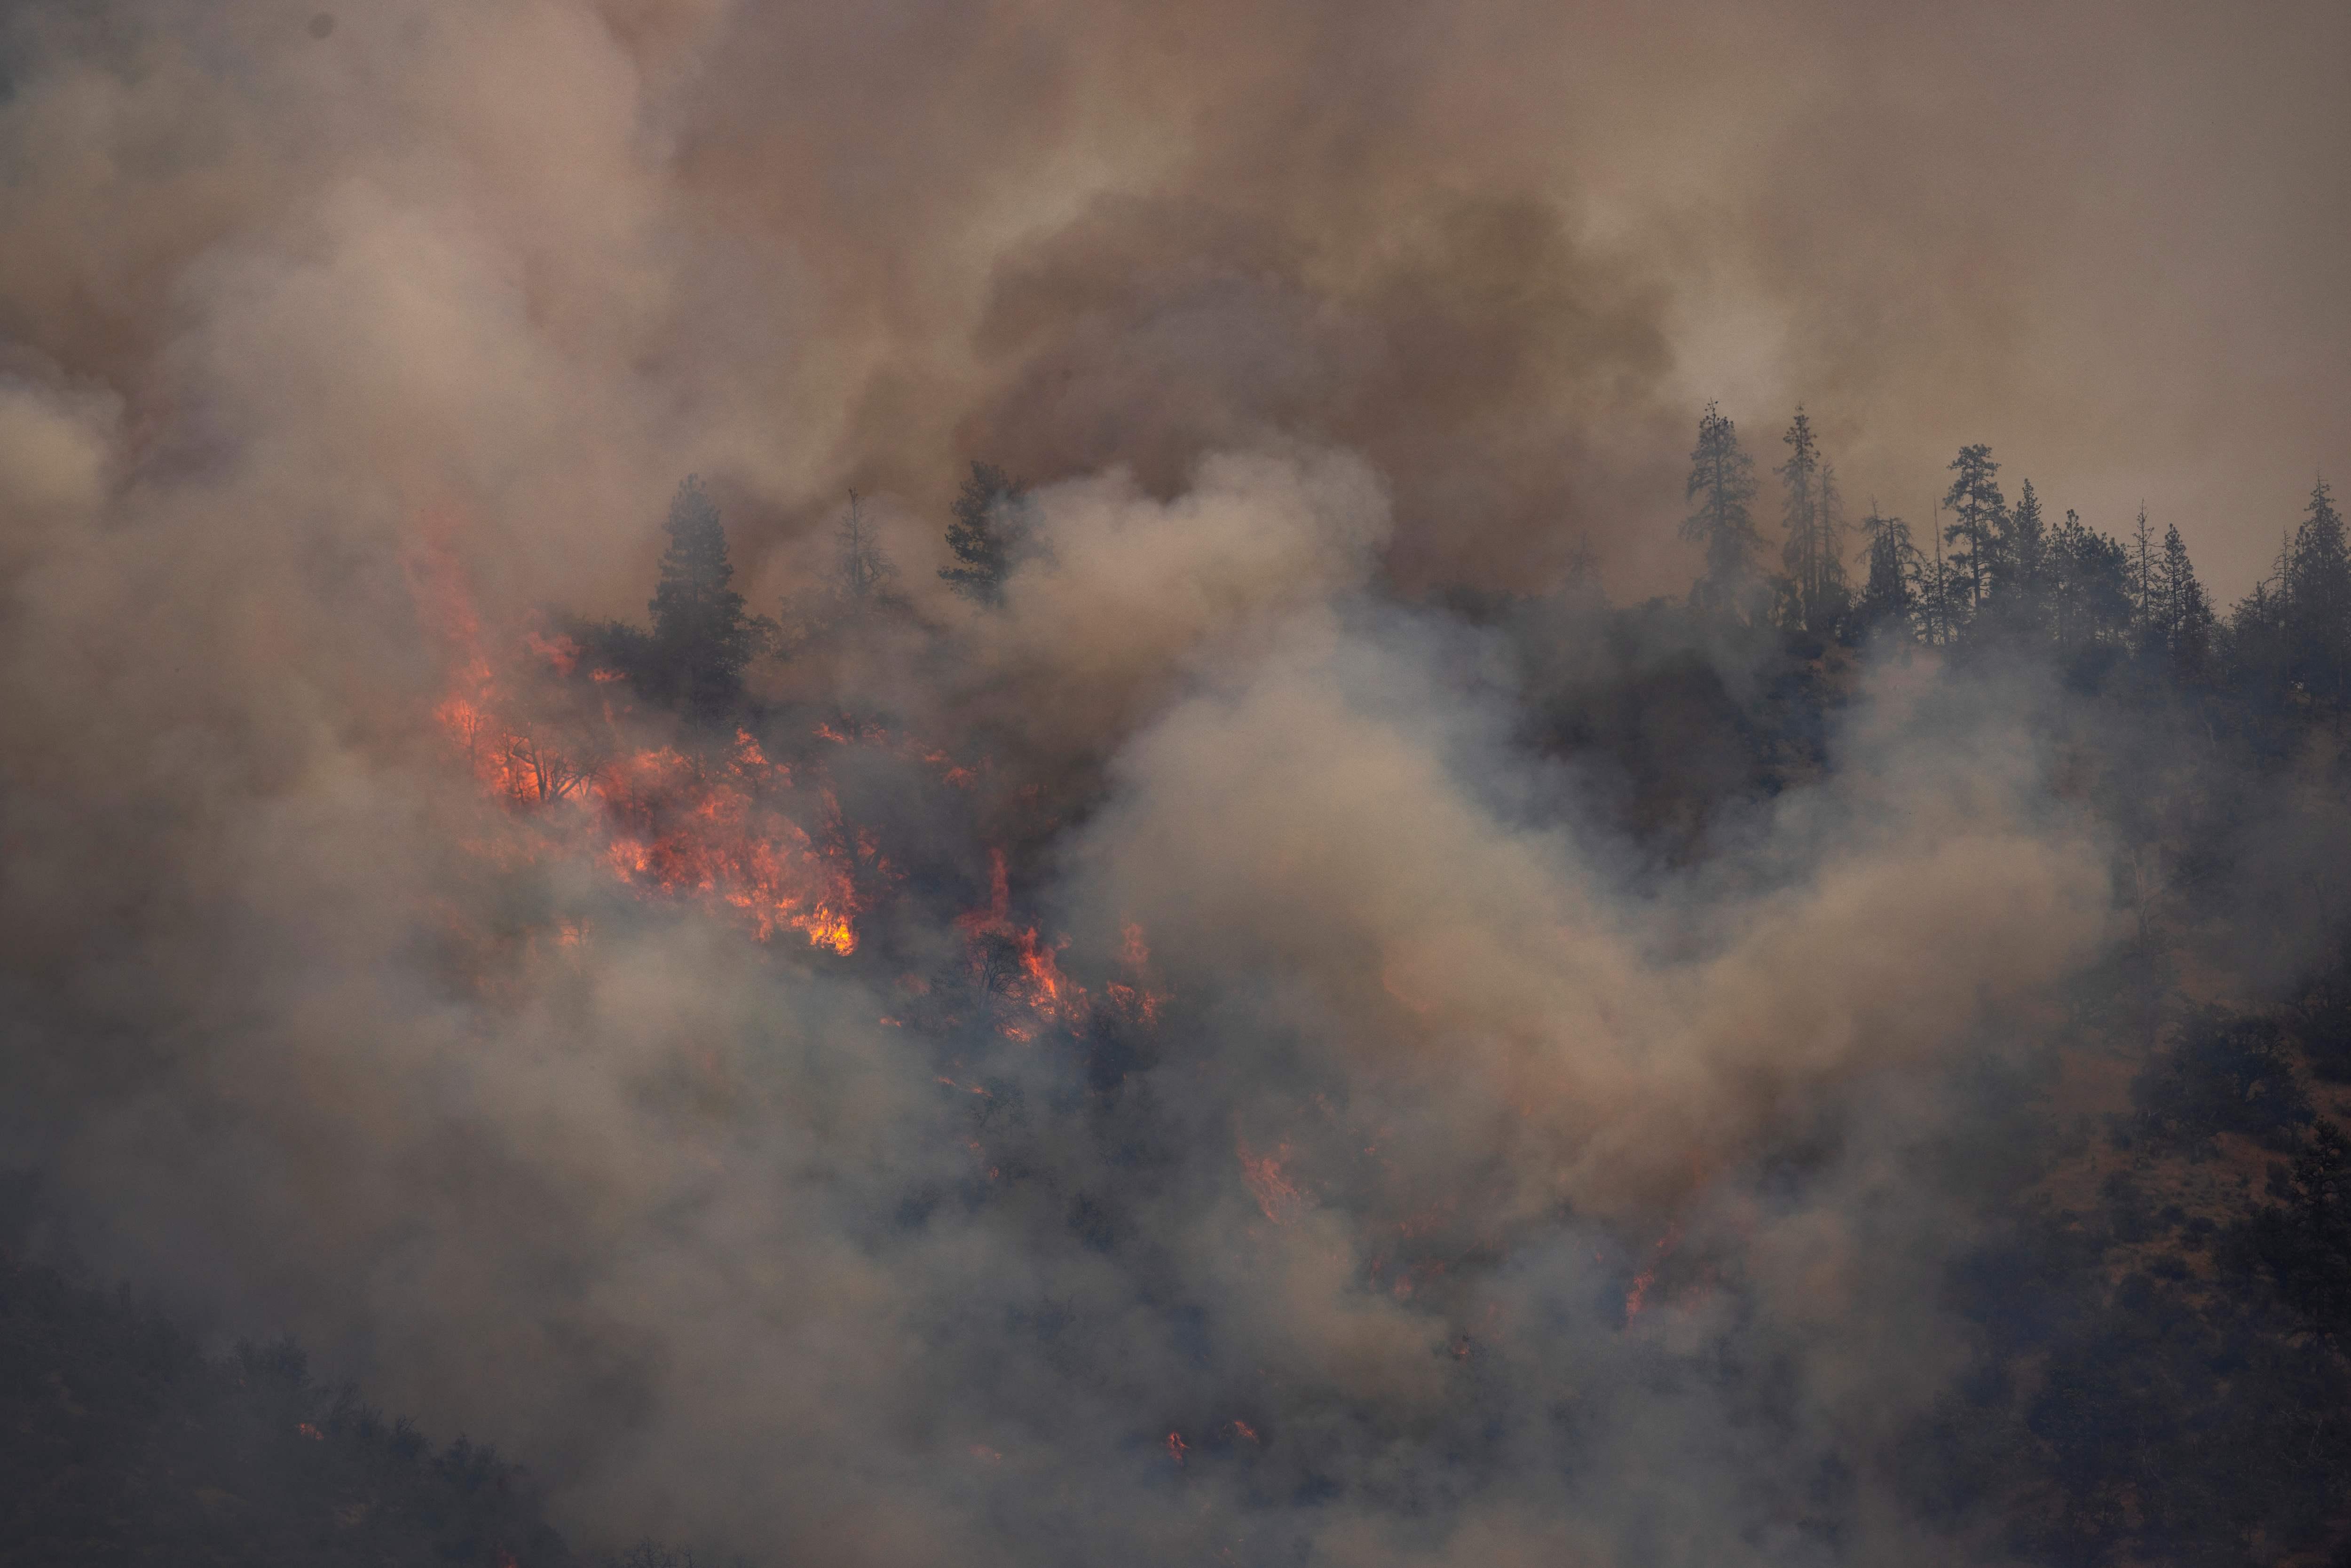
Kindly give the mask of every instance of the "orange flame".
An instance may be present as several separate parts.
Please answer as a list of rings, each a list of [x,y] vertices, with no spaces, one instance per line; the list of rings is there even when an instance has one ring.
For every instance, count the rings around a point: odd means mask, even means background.
[[[1669,1256],[1680,1239],[1681,1228],[1677,1220],[1656,1244],[1654,1260],[1633,1281],[1625,1302],[1625,1318],[1628,1322],[1636,1318],[1644,1309],[1647,1294],[1656,1279],[1659,1264]]]
[[[1092,1003],[1088,990],[1060,969],[1059,954],[1068,946],[1068,937],[1047,945],[1033,925],[1022,925],[1012,919],[1006,857],[1001,850],[990,851],[990,891],[987,904],[956,918],[973,947],[973,965],[990,989],[1042,1018],[1075,1027],[1091,1016]],[[1148,1019],[1156,1012],[1157,999],[1130,986],[1108,987],[1113,1004]],[[1033,1037],[1033,1031],[1016,1022],[1002,1022],[998,1030],[1008,1038],[1026,1041]]]
[[[1239,1140],[1236,1149],[1245,1182],[1269,1220],[1278,1225],[1289,1223],[1304,1207],[1308,1199],[1303,1190],[1282,1171],[1290,1151],[1289,1144],[1283,1142],[1270,1155],[1253,1155],[1246,1140]]]
[[[785,810],[792,771],[768,758],[757,738],[742,730],[723,760],[691,758],[668,746],[620,753],[620,732],[608,702],[601,725],[585,741],[592,752],[611,743],[614,755],[587,756],[548,740],[518,716],[522,704],[507,695],[486,650],[482,623],[439,528],[428,524],[427,538],[410,563],[411,582],[422,609],[452,652],[452,687],[433,712],[486,793],[517,811],[528,811],[542,840],[601,862],[617,879],[641,891],[732,912],[763,942],[783,930],[799,931],[812,946],[847,956],[857,948],[856,918],[871,903],[864,888],[893,874],[874,840],[844,825],[831,793],[820,792],[815,835]],[[559,676],[574,673],[582,653],[575,642],[533,632],[524,642]],[[593,681],[607,685],[616,673],[598,670]]]

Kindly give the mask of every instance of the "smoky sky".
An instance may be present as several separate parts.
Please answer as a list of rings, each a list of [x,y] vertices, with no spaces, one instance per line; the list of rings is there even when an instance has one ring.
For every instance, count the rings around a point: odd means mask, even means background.
[[[1679,486],[1698,409],[1718,398],[1761,455],[1802,401],[1853,497],[1923,520],[1962,441],[2101,528],[2176,520],[2222,597],[2250,587],[2343,436],[2346,165],[2332,121],[2351,23],[2340,7],[1335,5],[177,4],[11,5],[0,21],[0,750],[6,1137],[48,1180],[51,1243],[244,1327],[288,1325],[392,1405],[531,1456],[580,1532],[699,1531],[817,1563],[1880,1561],[1940,1553],[1866,1459],[1942,1393],[1959,1354],[1935,1272],[1968,1233],[1968,1183],[1934,1153],[1975,1123],[1968,1074],[2053,1017],[2055,991],[2113,941],[2112,834],[2068,789],[2029,675],[1948,690],[1891,664],[1870,673],[1803,785],[1726,816],[1696,856],[1663,864],[1610,821],[1602,781],[1521,744],[1529,680],[1492,632],[1414,605],[1442,586],[1547,591],[1585,554],[1621,601],[1687,586]],[[707,479],[755,609],[772,613],[822,578],[843,493],[863,492],[910,607],[762,678],[764,695],[887,718],[795,793],[933,870],[851,963],[750,937],[722,908],[643,901],[481,796],[433,715],[475,644],[509,657],[534,610],[640,615],[672,489]],[[923,1018],[953,995],[996,852],[1071,972],[1164,998],[1153,1030],[1094,1047]],[[956,602],[935,580],[948,499],[973,458],[1031,483],[1034,534],[998,614]],[[960,796],[909,761],[929,747],[999,770]],[[1834,1471],[1852,1532],[1828,1543],[1802,1513]],[[1665,1258],[1687,1272],[1635,1323],[1627,1292]],[[1802,1179],[1763,1180],[1757,1162],[1797,1145]]]
[[[856,482],[935,507],[962,460],[987,456],[1037,482],[1123,463],[1165,494],[1199,454],[1268,429],[1362,451],[1397,489],[1401,576],[1536,587],[1589,547],[1631,592],[1681,587],[1676,484],[1698,404],[1717,397],[1766,455],[1797,402],[1813,413],[1853,497],[1924,514],[1958,444],[1980,440],[2054,502],[2116,530],[2140,501],[2181,528],[2225,597],[2256,578],[2341,432],[2345,163],[2326,117],[2346,26],[2335,7],[1988,7],[1959,15],[1870,7],[983,6],[373,5],[319,37],[301,6],[25,8],[10,23],[12,241],[2,298],[13,341],[121,395],[143,459],[201,463],[251,425],[184,382],[198,343],[241,310],[239,360],[295,389],[309,363],[376,371],[300,419],[392,445],[448,420],[531,539],[630,539],[676,470],[720,470],[786,529]]]

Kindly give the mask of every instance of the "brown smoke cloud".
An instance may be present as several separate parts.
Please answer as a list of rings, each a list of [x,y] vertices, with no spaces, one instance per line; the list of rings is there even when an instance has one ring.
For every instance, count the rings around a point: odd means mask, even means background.
[[[2342,18],[2312,6],[2247,23],[2186,7],[2075,6],[1952,16],[1834,5],[1613,13],[1503,5],[1428,8],[1296,5],[1165,15],[1126,6],[976,16],[866,11],[855,27],[771,11],[741,15],[687,160],[698,193],[729,192],[736,219],[780,240],[857,324],[862,369],[833,462],[885,464],[909,425],[1040,479],[1123,461],[1164,493],[1197,453],[1271,428],[1364,452],[1397,487],[1396,567],[1411,580],[1467,574],[1517,587],[1547,580],[1581,539],[1642,591],[1681,584],[1667,529],[1693,407],[1719,395],[1765,448],[1799,400],[1823,420],[1854,494],[1923,513],[1957,444],[1984,439],[2051,497],[2114,525],[2142,497],[2171,509],[2231,592],[2265,567],[2271,535],[2339,438],[2343,320],[2329,259],[2342,243],[2344,164],[2316,118]]]
[[[2107,935],[2102,832],[2054,802],[2027,716],[1873,691],[1840,738],[1839,769],[1739,823],[1702,864],[1659,872],[1583,809],[1589,782],[1520,748],[1490,647],[1386,594],[1457,582],[1539,590],[1588,548],[1621,598],[1684,587],[1678,480],[1697,405],[1719,395],[1759,447],[1799,399],[1820,415],[1850,492],[1918,515],[1956,444],[1979,439],[2096,523],[2170,506],[2220,588],[2250,582],[2343,420],[2343,162],[2318,125],[2346,19],[2314,4],[2223,27],[2201,9],[2089,5],[1939,18],[1860,6],[951,5],[383,1],[364,6],[131,1],[5,13],[0,136],[12,227],[0,254],[0,674],[7,1135],[54,1176],[60,1235],[247,1323],[290,1323],[392,1404],[532,1454],[583,1531],[708,1529],[816,1561],[896,1564],[1280,1554],[1308,1540],[1339,1562],[1633,1561],[1657,1519],[1728,1554],[1805,1452],[1883,1431],[1934,1396],[1938,1193],[1903,1151],[1954,1114],[1925,1085],[2097,952]],[[1134,923],[1166,976],[1169,1040],[1124,1099],[1077,1114],[1069,1066],[992,1036],[946,1065],[892,1024],[901,977],[755,944],[722,919],[637,906],[574,859],[504,879],[470,847],[501,831],[429,724],[454,656],[418,582],[445,558],[496,629],[539,605],[637,614],[665,497],[686,471],[711,477],[759,610],[821,573],[840,493],[869,490],[914,617],[778,682],[1075,775],[1089,814],[1044,834],[1024,886],[1097,959]],[[1036,483],[1032,543],[999,617],[951,601],[933,577],[946,497],[974,456]],[[1621,1337],[1625,1279],[1672,1218],[1758,1281],[1763,1324],[1703,1304]],[[1653,1387],[1642,1358],[1698,1342],[1792,1358],[1796,1436],[1725,1435],[1721,1389]],[[1736,1166],[1790,1127],[1864,1101],[1879,1113],[1849,1161],[1801,1202],[1743,1191]],[[587,956],[519,936],[574,905],[595,916]],[[1218,1438],[1176,1474],[1162,1439],[1244,1421],[1274,1439]],[[1565,1407],[1610,1443],[1566,1466]],[[906,950],[958,951],[944,918]]]
[[[1957,444],[1981,438],[2057,502],[2113,526],[2142,497],[2174,512],[2224,590],[2249,582],[2339,433],[2343,165],[2320,119],[2344,21],[2324,5],[2220,22],[2199,8],[2084,5],[1951,16],[1827,5],[1581,13],[1535,6],[981,7],[371,5],[314,37],[305,6],[124,7],[14,18],[16,231],[0,288],[10,339],[140,401],[143,438],[188,440],[189,360],[220,334],[287,409],[214,410],[214,431],[331,423],[409,482],[491,487],[523,550],[549,537],[620,549],[678,470],[720,469],[789,519],[860,480],[937,505],[964,456],[990,456],[1039,482],[1124,463],[1164,496],[1201,453],[1276,432],[1364,453],[1396,490],[1395,567],[1405,578],[1539,586],[1587,544],[1630,591],[1678,588],[1688,570],[1667,528],[1694,405],[1719,395],[1762,449],[1798,400],[1813,407],[1855,495],[1921,513]]]

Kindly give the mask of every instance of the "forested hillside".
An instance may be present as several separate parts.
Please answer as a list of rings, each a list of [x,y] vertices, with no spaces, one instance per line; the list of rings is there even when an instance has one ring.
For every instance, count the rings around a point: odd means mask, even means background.
[[[1545,591],[1384,595],[1384,635],[1451,646],[1504,701],[1506,746],[1570,799],[1580,831],[1625,845],[1627,885],[1668,890],[1719,873],[1770,889],[1782,874],[1739,846],[1868,761],[1870,725],[1905,725],[1902,756],[1996,718],[2047,794],[2033,811],[2095,824],[2109,922],[2093,958],[1988,1008],[1957,1049],[1806,1100],[1752,1132],[1692,1145],[1678,1197],[1625,1213],[1507,1215],[1508,1194],[1471,1181],[1362,1257],[1354,1290],[1452,1317],[1442,1359],[1463,1377],[1458,1407],[1416,1437],[1368,1402],[1340,1420],[1266,1383],[1204,1424],[1170,1398],[1172,1427],[1122,1461],[1178,1483],[1238,1487],[1243,1514],[1290,1521],[1242,1538],[1249,1561],[1318,1561],[1301,1522],[1345,1501],[1416,1513],[1347,1457],[1346,1426],[1442,1452],[1448,1475],[1509,1465],[1503,1368],[1603,1353],[1625,1369],[1603,1427],[1687,1383],[1708,1389],[1707,1432],[1794,1455],[1792,1488],[1757,1503],[1782,1561],[1845,1561],[1882,1510],[1959,1558],[2043,1563],[2351,1563],[2351,963],[2341,891],[2351,792],[2351,549],[2325,481],[2287,527],[2273,575],[2216,612],[2176,528],[2138,514],[2119,539],[2003,484],[1988,448],[1963,447],[1933,521],[1847,513],[1832,463],[1800,410],[1765,484],[1731,421],[1711,406],[1698,423],[1683,532],[1701,567],[1688,596],[1616,607],[1587,566]],[[1029,1217],[1041,1252],[1149,1272],[1165,1261],[1153,1217],[1186,1181],[1198,1120],[1161,1088],[1206,1071],[1216,976],[1171,980],[1130,926],[1120,952],[1069,950],[1035,916],[1040,858],[1059,835],[1120,809],[1115,773],[983,725],[948,752],[908,737],[914,717],[824,675],[888,646],[920,664],[1032,614],[1021,577],[1055,569],[1052,500],[982,463],[948,509],[941,571],[972,621],[923,610],[852,497],[824,571],[764,614],[737,591],[719,505],[696,480],[677,492],[646,625],[550,612],[494,679],[476,648],[440,723],[527,856],[482,862],[496,921],[435,948],[450,983],[493,998],[532,965],[706,910],[751,932],[788,976],[795,946],[888,990],[886,1026],[935,1067],[943,1134],[972,1151],[964,1174],[908,1188],[883,1234]],[[574,1563],[545,1519],[531,1473],[463,1438],[443,1448],[309,1374],[293,1341],[210,1355],[158,1312],[18,1260],[2,1273],[9,1563]],[[1864,1437],[1812,1429],[1802,1333],[1777,1305],[1757,1227],[1827,1202],[1865,1216],[1840,1271],[1901,1277],[1902,1313],[1937,1323],[1944,1374]],[[1242,1186],[1273,1233],[1378,1188],[1381,1130],[1362,1157],[1322,1144],[1295,1089],[1279,1143],[1237,1143]],[[1530,1226],[1596,1241],[1587,1300],[1541,1326],[1444,1301],[1525,1247]],[[1018,1308],[1001,1330],[1085,1381],[1073,1308]],[[640,900],[625,909],[532,869],[586,843]],[[1889,1081],[1934,1110],[1882,1147],[1867,1124]],[[1792,977],[1800,988],[1879,959],[1867,936]],[[729,1093],[688,1061],[672,1095]],[[1215,1322],[1171,1283],[1176,1322]],[[1859,842],[1876,831],[1865,812],[1831,819]],[[643,1545],[629,1563],[689,1560]]]

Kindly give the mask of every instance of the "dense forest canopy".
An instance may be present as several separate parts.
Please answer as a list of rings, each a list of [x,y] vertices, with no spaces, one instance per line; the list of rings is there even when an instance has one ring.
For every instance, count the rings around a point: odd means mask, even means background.
[[[2351,1561],[2351,557],[2335,490],[2351,396],[2351,164],[2332,122],[2351,13],[2103,4],[1899,14],[1844,0],[1593,10],[1520,3],[813,7],[678,0],[389,0],[364,7],[93,0],[0,15],[0,1563],[1001,1564],[2335,1564]]]

